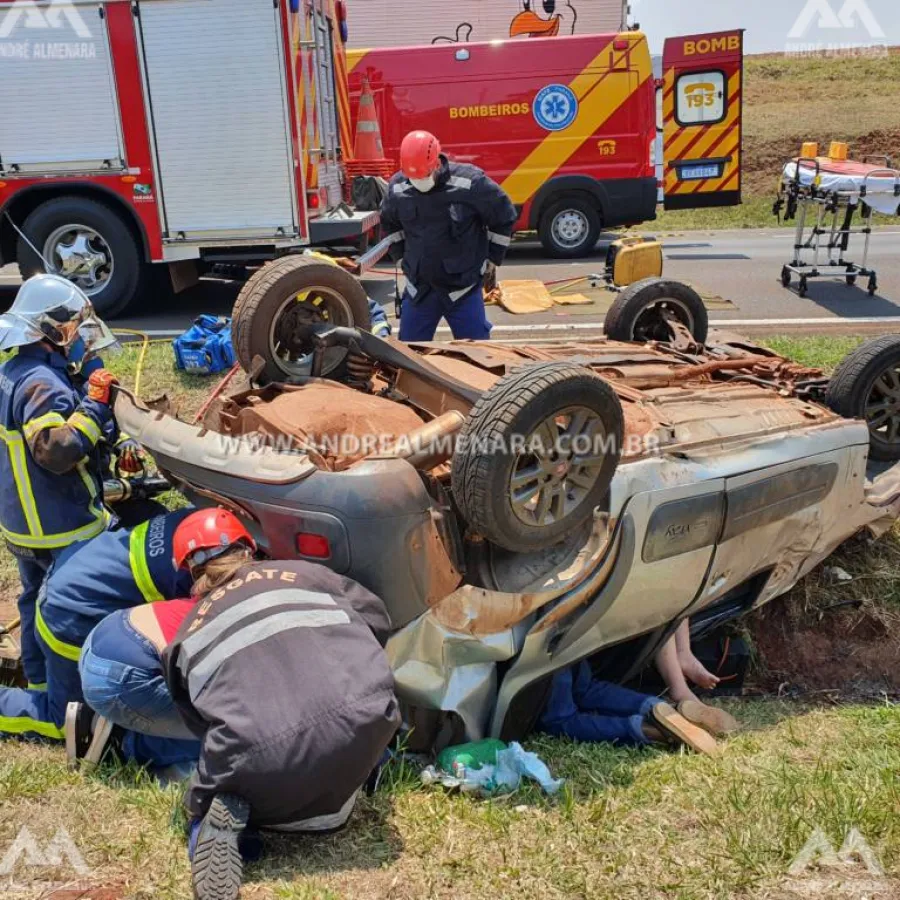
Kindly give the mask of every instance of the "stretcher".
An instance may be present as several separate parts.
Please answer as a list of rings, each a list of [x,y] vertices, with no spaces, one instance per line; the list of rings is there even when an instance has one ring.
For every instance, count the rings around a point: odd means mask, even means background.
[[[785,287],[790,286],[793,276],[799,276],[799,296],[806,296],[809,279],[842,278],[852,287],[859,278],[868,278],[868,293],[874,296],[878,289],[877,271],[868,265],[874,212],[900,216],[900,171],[892,167],[888,156],[868,157],[862,161],[811,156],[802,156],[789,162],[784,168],[774,212],[777,216],[785,209],[785,221],[796,219],[793,259],[782,268],[781,279]],[[862,256],[858,263],[848,258],[851,237],[864,236]],[[858,211],[861,223],[854,227],[854,219]],[[812,250],[812,260],[805,253]]]

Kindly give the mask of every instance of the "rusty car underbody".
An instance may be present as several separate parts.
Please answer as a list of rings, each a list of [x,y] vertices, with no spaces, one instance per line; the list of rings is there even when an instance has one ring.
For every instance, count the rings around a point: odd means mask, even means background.
[[[327,539],[329,558],[318,560],[361,582],[385,600],[396,629],[387,646],[399,692],[413,719],[425,712],[434,730],[451,713],[469,737],[519,737],[533,722],[536,699],[554,671],[623,646],[614,678],[637,672],[684,617],[698,630],[709,629],[780,595],[859,529],[886,530],[900,513],[900,468],[867,475],[869,432],[864,422],[842,418],[823,404],[824,375],[725,334],[703,347],[590,341],[523,344],[454,342],[405,345],[346,333],[350,353],[346,384],[311,377],[291,385],[241,386],[211,407],[201,425],[189,425],[120,391],[115,412],[121,425],[153,454],[161,470],[198,504],[223,503],[247,517],[272,557],[298,558],[297,534],[315,533]],[[613,389],[625,421],[620,459],[603,502],[563,540],[535,552],[497,546],[467,525],[450,491],[453,443],[480,397],[519,366],[561,360],[588,368]],[[340,443],[348,433],[360,439],[377,431],[383,438],[373,447],[362,440]]]

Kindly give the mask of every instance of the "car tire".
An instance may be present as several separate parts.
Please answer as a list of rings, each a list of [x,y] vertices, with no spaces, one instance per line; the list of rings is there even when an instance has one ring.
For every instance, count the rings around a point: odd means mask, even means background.
[[[668,341],[672,339],[671,330],[663,318],[654,312],[664,309],[671,311],[686,326],[697,343],[705,343],[708,333],[708,314],[702,298],[692,287],[677,281],[655,277],[651,277],[634,283],[620,293],[606,315],[604,327],[607,337],[616,341],[644,343],[651,340]]]
[[[233,343],[237,358],[244,370],[250,373],[255,357],[261,357],[266,364],[259,378],[260,382],[281,381],[303,376],[312,350],[310,338],[312,328],[329,324],[359,327],[367,331],[370,326],[367,295],[359,281],[340,267],[325,260],[297,255],[285,257],[265,265],[250,277],[240,292],[233,313]],[[337,380],[345,377],[347,349],[336,347],[328,350],[322,375]],[[293,312],[287,308],[292,301],[303,302],[304,307]],[[283,355],[278,352],[285,338],[291,342]],[[283,318],[291,315],[295,317],[293,322]]]
[[[574,195],[551,203],[541,214],[538,230],[540,240],[548,255],[558,258],[577,258],[586,256],[592,253],[597,244],[602,226],[601,213],[596,203],[588,197]]]
[[[41,204],[28,215],[21,229],[52,265],[60,250],[72,245],[81,238],[85,240],[97,259],[107,257],[110,263],[98,265],[91,275],[84,274],[70,278],[88,294],[96,312],[102,317],[113,318],[124,312],[136,302],[142,291],[142,281],[146,268],[141,247],[138,240],[123,217],[104,203],[86,197],[62,196]],[[17,257],[22,280],[46,270],[43,261],[20,235],[17,247]],[[105,279],[100,289],[90,287],[89,280]],[[67,275],[57,266],[53,271]]]
[[[900,461],[900,335],[892,334],[871,339],[852,352],[839,364],[832,377],[826,395],[826,405],[844,418],[866,420],[870,434],[870,458],[883,461]],[[873,401],[886,403],[888,411],[896,401],[899,406],[895,414],[882,419],[878,413],[869,413],[868,408],[873,405]],[[898,399],[894,402],[894,392]]]
[[[497,381],[474,405],[460,435],[451,465],[451,489],[457,505],[470,530],[498,546],[517,552],[535,551],[553,545],[591,518],[596,507],[604,500],[621,454],[624,431],[623,411],[615,392],[604,380],[585,367],[566,362],[545,362],[518,367]],[[588,453],[575,453],[579,445],[558,431],[564,425],[576,431],[576,417],[586,413],[585,432],[589,442]],[[548,451],[542,455],[526,452],[543,427],[552,428],[557,433],[540,444]],[[569,413],[568,423],[559,421]],[[521,439],[525,448],[514,446]]]

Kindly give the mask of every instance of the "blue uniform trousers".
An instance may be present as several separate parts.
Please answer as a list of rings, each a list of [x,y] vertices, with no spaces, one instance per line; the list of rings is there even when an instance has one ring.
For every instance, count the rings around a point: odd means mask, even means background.
[[[15,736],[30,739],[41,738],[63,740],[66,707],[69,702],[82,700],[81,682],[77,662],[54,653],[37,632],[37,643],[46,667],[46,690],[34,690],[15,688],[0,688],[0,737]]]
[[[21,621],[20,632],[20,642],[23,668],[29,687],[43,687],[47,680],[45,661],[38,640],[35,625],[35,606],[42,582],[53,561],[54,553],[47,551],[40,551],[33,558],[17,557],[17,562],[22,588],[18,601],[18,608]]]
[[[430,341],[434,339],[437,327],[442,318],[446,319],[455,339],[488,340],[492,327],[487,318],[482,289],[479,284],[454,303],[445,293],[433,288],[422,288],[415,301],[410,296],[408,290],[404,292],[401,309],[399,339],[405,342]]]

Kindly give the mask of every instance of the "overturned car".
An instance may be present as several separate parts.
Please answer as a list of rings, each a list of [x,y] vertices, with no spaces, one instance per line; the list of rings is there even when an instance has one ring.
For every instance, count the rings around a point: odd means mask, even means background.
[[[729,335],[698,342],[707,325],[681,286],[639,284],[618,298],[611,330],[651,341],[597,340],[519,345],[493,342],[403,343],[381,340],[328,314],[333,274],[304,260],[285,267],[288,280],[258,275],[247,284],[234,316],[238,350],[249,376],[193,426],[120,390],[114,407],[121,426],[144,445],[165,475],[199,504],[223,504],[247,518],[270,556],[318,561],[364,584],[384,599],[396,629],[387,647],[409,723],[422,744],[490,735],[515,739],[532,728],[553,673],[588,657],[603,676],[623,680],[640,670],[686,616],[696,635],[783,594],[846,539],[866,526],[877,534],[891,527],[900,510],[900,466],[867,471],[870,458],[900,459],[900,337],[880,337],[852,353],[831,379]],[[292,316],[290,355],[283,356],[284,314]],[[241,344],[241,334],[269,335],[269,345]],[[299,318],[293,304],[311,303],[312,314]],[[275,296],[258,303],[260,289]]]

